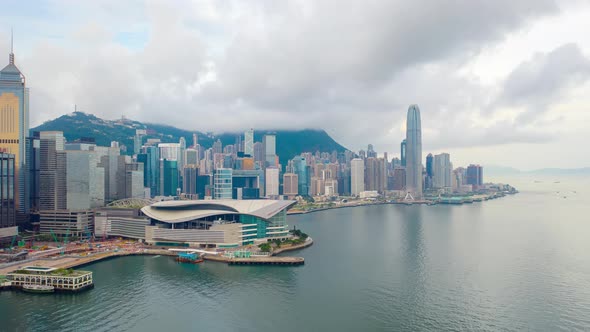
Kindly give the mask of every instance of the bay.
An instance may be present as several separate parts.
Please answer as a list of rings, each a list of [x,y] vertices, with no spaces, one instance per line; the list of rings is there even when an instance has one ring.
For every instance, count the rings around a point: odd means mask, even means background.
[[[311,247],[289,254],[306,257],[306,265],[298,267],[229,266],[212,262],[195,265],[175,263],[170,257],[124,257],[94,264],[84,268],[93,271],[96,288],[80,294],[33,295],[17,292],[0,292],[0,331],[186,331],[205,330],[228,331],[434,331],[476,330],[481,331],[565,331],[590,329],[590,182],[584,177],[543,179],[517,178],[507,181],[521,189],[520,194],[495,200],[458,206],[413,206],[387,205],[338,209],[288,217],[288,223],[310,234],[316,243]]]

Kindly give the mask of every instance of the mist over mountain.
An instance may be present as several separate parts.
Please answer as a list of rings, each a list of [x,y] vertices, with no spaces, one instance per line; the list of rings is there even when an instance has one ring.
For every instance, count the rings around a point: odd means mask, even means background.
[[[190,131],[163,124],[144,123],[129,119],[107,120],[99,118],[94,115],[81,112],[73,112],[44,123],[36,128],[31,128],[31,131],[62,131],[67,141],[73,141],[85,137],[94,138],[97,144],[103,146],[110,146],[111,141],[117,141],[127,147],[127,154],[133,154],[133,139],[136,129],[147,129],[147,138],[159,138],[163,143],[178,142],[181,136],[185,138],[187,146],[191,146],[194,132],[198,135],[198,143],[205,148],[210,148],[215,140],[220,139],[224,145],[235,144],[237,135],[243,135],[243,133],[205,133],[197,131]],[[303,152],[330,152],[334,151],[341,152],[347,149],[332,139],[324,130],[314,129],[288,130],[259,130],[255,129],[254,141],[261,141],[264,134],[268,132],[276,133],[277,151],[282,165],[286,165],[288,160]]]

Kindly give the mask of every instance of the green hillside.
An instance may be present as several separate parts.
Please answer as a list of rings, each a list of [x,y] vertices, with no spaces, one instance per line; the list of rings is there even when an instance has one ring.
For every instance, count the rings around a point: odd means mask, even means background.
[[[93,115],[80,112],[74,112],[46,122],[30,131],[63,131],[67,140],[72,141],[85,137],[95,138],[97,145],[110,146],[110,141],[117,141],[127,147],[128,155],[133,152],[133,139],[136,129],[146,129],[148,133],[147,138],[159,138],[163,142],[178,142],[180,137],[184,137],[189,147],[192,143],[193,132],[198,134],[199,144],[209,149],[215,140],[220,139],[224,146],[235,143],[237,133],[207,134],[195,131],[189,131],[166,125],[158,124],[143,123],[127,119],[111,120],[101,119]],[[293,130],[255,130],[255,141],[262,141],[262,136],[267,132],[276,132],[277,146],[277,153],[280,157],[281,164],[286,165],[287,160],[303,152],[331,152],[335,150],[339,152],[347,150],[331,138],[325,131],[313,129]]]

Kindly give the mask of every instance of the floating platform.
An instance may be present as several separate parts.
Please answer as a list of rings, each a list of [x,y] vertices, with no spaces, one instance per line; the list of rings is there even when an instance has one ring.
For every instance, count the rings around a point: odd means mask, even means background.
[[[289,266],[304,265],[304,258],[300,257],[270,257],[261,257],[239,258],[233,258],[228,260],[228,265],[274,265]]]

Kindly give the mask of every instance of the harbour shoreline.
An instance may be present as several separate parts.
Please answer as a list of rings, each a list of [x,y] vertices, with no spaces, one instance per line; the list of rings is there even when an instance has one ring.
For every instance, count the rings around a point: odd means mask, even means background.
[[[31,261],[21,262],[3,268],[4,272],[11,270],[16,270],[25,266],[34,265],[68,269],[73,268],[79,268],[99,262],[126,256],[141,256],[145,255],[156,256],[177,256],[175,252],[166,249],[152,248],[144,248],[134,251],[114,251],[102,253],[97,253],[87,256],[81,257],[70,255],[54,258],[41,258]],[[248,265],[252,264],[275,265],[301,265],[305,263],[303,257],[281,256],[276,256],[285,252],[299,250],[310,246],[314,243],[310,237],[303,243],[278,249],[266,257],[236,258],[232,258],[219,255],[204,254],[202,259],[210,261],[226,263],[230,265]],[[47,262],[50,264],[44,264],[41,262]]]
[[[500,198],[518,193],[519,192],[508,193],[497,196],[493,195],[482,195],[475,198],[465,198],[461,201],[454,202],[448,199],[443,199],[439,201],[426,200],[416,201],[380,201],[372,202],[368,201],[361,203],[341,205],[329,206],[306,210],[291,210],[287,211],[287,215],[299,215],[328,210],[359,207],[381,205],[429,205],[427,206],[436,205],[459,205],[485,201]]]

